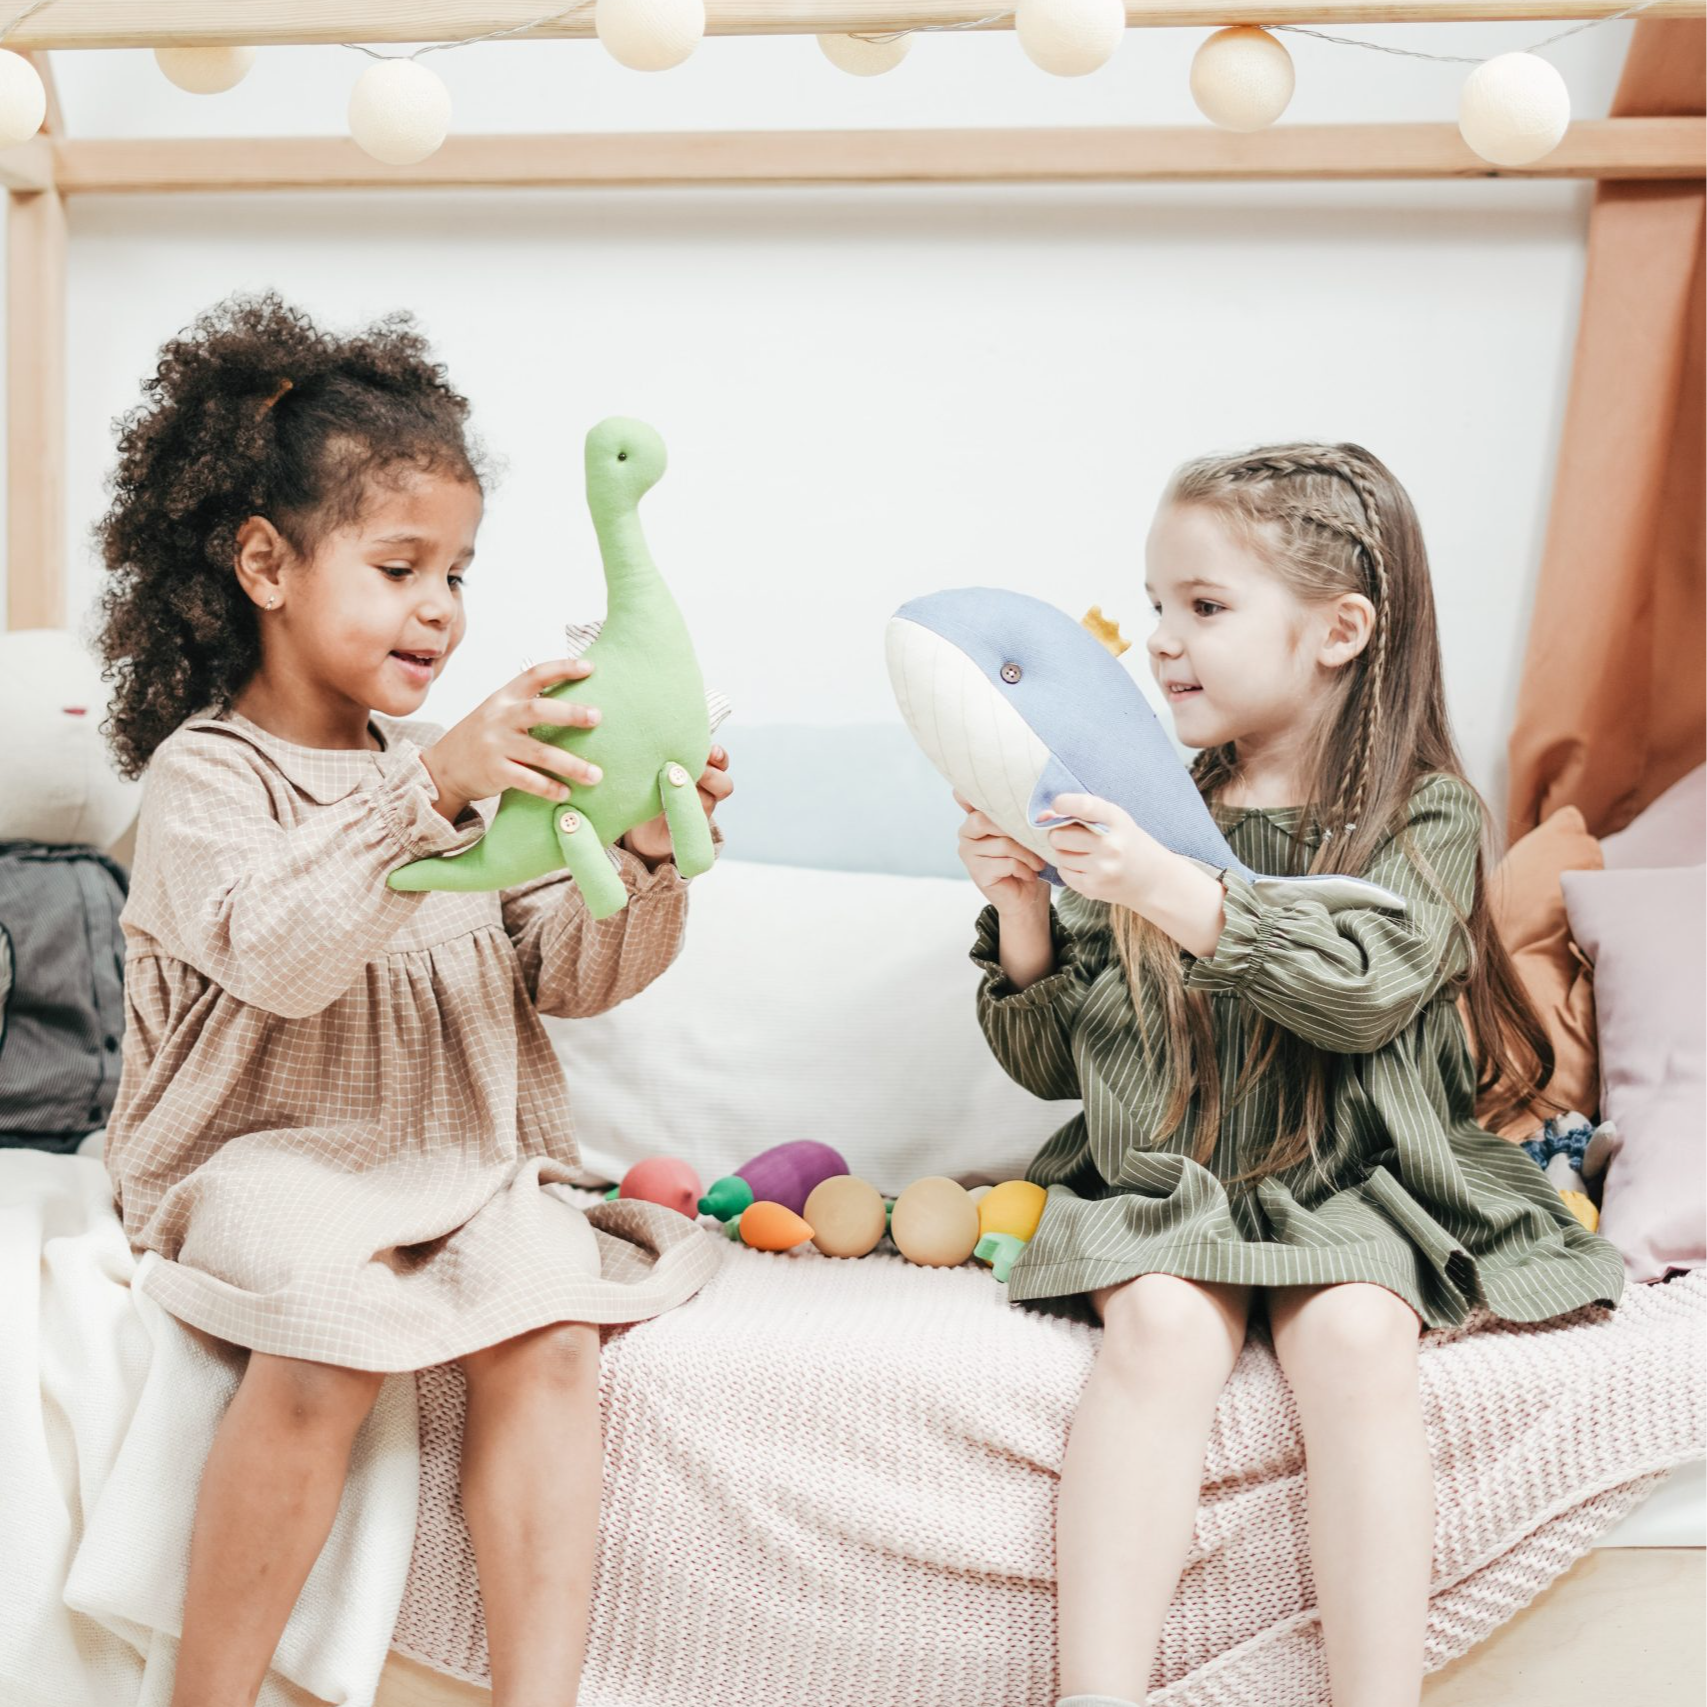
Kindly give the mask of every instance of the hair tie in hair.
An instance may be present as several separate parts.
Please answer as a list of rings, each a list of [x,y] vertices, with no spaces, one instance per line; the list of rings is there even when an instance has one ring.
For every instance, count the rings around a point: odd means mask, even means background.
[[[285,393],[293,388],[293,380],[287,377],[282,379],[273,394],[266,399],[259,412],[263,414],[270,410]]]

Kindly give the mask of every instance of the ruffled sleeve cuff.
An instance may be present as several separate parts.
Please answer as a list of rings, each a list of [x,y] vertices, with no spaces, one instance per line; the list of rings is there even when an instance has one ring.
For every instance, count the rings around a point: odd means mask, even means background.
[[[1183,978],[1186,986],[1211,992],[1244,990],[1261,971],[1277,944],[1284,943],[1289,908],[1284,902],[1265,902],[1248,880],[1230,868],[1218,874],[1224,888],[1223,927],[1213,955],[1199,958],[1182,949]]]
[[[673,853],[667,853],[654,868],[649,869],[646,861],[619,843],[611,847],[608,851],[631,897],[635,899],[686,892],[691,881],[682,876],[676,864]],[[720,827],[713,819],[710,825],[714,861],[721,857],[725,838]]]
[[[417,747],[409,746],[378,756],[380,779],[369,794],[399,857],[407,860],[462,850],[480,839],[486,828],[485,820],[472,804],[465,806],[454,821],[448,820],[437,810],[438,789]]]
[[[976,920],[975,939],[969,958],[986,974],[979,993],[982,1000],[1009,1010],[1052,1007],[1085,981],[1091,967],[1084,943],[1065,927],[1053,906],[1049,916],[1055,969],[1022,989],[1016,986],[999,961],[999,916],[993,904],[986,906]]]
[[[646,861],[619,843],[606,847],[606,855],[624,883],[630,902],[684,896],[690,888],[690,881],[682,876],[671,854],[666,854],[655,868],[648,868]],[[540,891],[569,884],[567,871],[560,869],[505,890],[506,904],[515,905]],[[711,826],[714,858],[720,857],[724,840],[721,829],[713,822]]]

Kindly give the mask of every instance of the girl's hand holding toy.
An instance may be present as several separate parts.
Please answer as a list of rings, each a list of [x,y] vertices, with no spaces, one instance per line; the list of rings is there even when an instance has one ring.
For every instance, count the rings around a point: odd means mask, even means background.
[[[534,737],[534,727],[592,728],[601,720],[598,708],[566,700],[541,697],[545,689],[561,682],[586,678],[595,666],[580,659],[550,661],[532,667],[505,685],[423,751],[422,759],[438,790],[437,811],[453,821],[468,804],[515,788],[556,803],[570,799],[572,782],[597,783],[601,774],[596,767],[568,751]]]
[[[1141,913],[1146,912],[1145,900],[1165,882],[1178,858],[1139,826],[1127,812],[1113,802],[1085,793],[1064,793],[1053,798],[1048,810],[1038,815],[1039,828],[1055,820],[1069,820],[1046,834],[1055,855],[1053,864],[1067,886],[1090,899],[1120,905]]]
[[[661,813],[649,821],[630,830],[622,839],[623,844],[650,864],[655,864],[671,854],[672,843],[666,815]],[[727,774],[729,758],[726,750],[720,746],[713,746],[706,768],[698,780],[698,791],[705,814],[710,819],[719,803],[734,792],[734,784]]]
[[[1049,905],[1049,886],[1040,878],[1045,866],[1043,858],[1001,830],[994,822],[956,789],[953,797],[968,815],[959,830],[958,854],[979,891],[1005,917],[1021,913],[1046,915]]]
[[[1158,925],[1181,946],[1202,959],[1214,955],[1223,929],[1223,893],[1220,880],[1166,847],[1137,824],[1128,812],[1110,801],[1087,793],[1062,793],[1036,819],[1053,851],[1055,869],[1064,884],[1089,899],[1121,905]],[[1046,828],[1055,819],[1066,820],[1058,829]]]

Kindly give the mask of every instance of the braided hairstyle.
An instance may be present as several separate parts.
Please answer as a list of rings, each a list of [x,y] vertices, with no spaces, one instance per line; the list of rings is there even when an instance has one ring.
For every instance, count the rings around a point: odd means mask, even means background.
[[[395,313],[347,339],[327,334],[271,292],[220,301],[163,347],[139,405],[117,423],[119,462],[109,479],[110,507],[94,531],[107,572],[101,595],[96,643],[114,698],[105,731],[121,772],[137,777],[164,739],[191,714],[228,709],[261,661],[258,616],[234,573],[238,531],[250,516],[265,515],[300,562],[310,562],[326,535],[359,520],[372,487],[432,473],[485,486],[482,462],[465,431],[468,401],[452,389],[409,314]]]
[[[1288,443],[1185,463],[1170,478],[1162,503],[1195,505],[1213,513],[1307,606],[1355,592],[1368,598],[1376,613],[1368,644],[1336,677],[1314,731],[1301,829],[1309,873],[1361,874],[1397,826],[1406,854],[1456,919],[1467,962],[1462,991],[1478,1053],[1478,1103],[1489,1122],[1500,1124],[1520,1110],[1561,1111],[1543,1092],[1554,1071],[1553,1050],[1494,927],[1482,879],[1494,829],[1485,805],[1471,910],[1463,914],[1403,828],[1409,801],[1424,777],[1442,773],[1465,779],[1446,710],[1436,612],[1421,528],[1406,491],[1380,460],[1358,444]],[[1220,1128],[1221,1100],[1209,1003],[1202,993],[1185,989],[1177,946],[1138,914],[1115,906],[1111,924],[1143,1028],[1147,1023],[1138,990],[1152,991],[1162,1012],[1161,1052],[1174,1087],[1159,1138],[1176,1131],[1197,1099],[1198,1161],[1212,1157]],[[1233,1098],[1236,1102],[1263,1073],[1274,1070],[1280,1090],[1279,1130],[1270,1152],[1240,1178],[1248,1181],[1317,1160],[1338,1061],[1264,1016],[1247,1013],[1251,1046]],[[1232,744],[1202,750],[1191,767],[1200,792],[1212,802],[1240,773]]]

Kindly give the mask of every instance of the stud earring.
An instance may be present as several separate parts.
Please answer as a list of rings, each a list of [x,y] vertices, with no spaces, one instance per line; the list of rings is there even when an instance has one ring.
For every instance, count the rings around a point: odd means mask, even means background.
[[[267,601],[265,609],[270,610],[275,608],[277,601],[276,596],[270,596]]]

